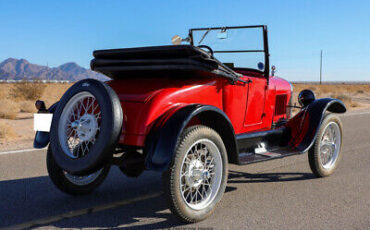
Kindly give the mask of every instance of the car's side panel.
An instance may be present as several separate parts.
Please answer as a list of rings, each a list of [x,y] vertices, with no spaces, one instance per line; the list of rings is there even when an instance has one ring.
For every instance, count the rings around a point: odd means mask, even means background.
[[[222,110],[223,97],[222,90],[223,79],[206,79],[174,80],[167,79],[167,81],[162,80],[159,84],[158,79],[152,79],[143,79],[142,84],[138,87],[137,81],[123,80],[115,80],[108,83],[116,92],[121,100],[121,104],[123,109],[125,125],[125,131],[121,136],[119,144],[125,145],[144,146],[145,137],[149,132],[154,124],[164,113],[177,106],[193,104],[201,104],[214,106]]]
[[[235,133],[240,133],[244,132],[244,127],[243,125],[246,108],[248,92],[248,83],[241,82],[237,82],[233,85],[225,81],[223,89],[223,110],[227,115],[231,121],[234,127]],[[243,77],[243,80],[247,81],[249,77]]]
[[[265,115],[264,111],[265,107],[266,88],[267,84],[267,79],[262,76],[260,77],[250,77],[251,82],[249,84],[248,97],[246,106],[246,110],[244,122],[244,130],[245,132],[262,129],[263,118]]]
[[[229,118],[234,128],[236,134],[266,130],[270,129],[273,122],[285,116],[285,114],[279,117],[274,116],[275,100],[275,95],[285,93],[290,97],[290,84],[284,80],[275,77],[270,79],[270,83],[267,87],[266,79],[259,73],[247,71],[241,79],[245,81],[252,80],[250,83],[239,81],[234,83],[222,78],[198,79],[186,79],[166,78],[158,80],[154,78],[140,79],[140,86],[137,79],[114,80],[107,83],[113,88],[120,98],[124,114],[124,119],[125,129],[121,135],[119,143],[123,145],[144,146],[145,138],[158,118],[170,109],[179,105],[199,104],[215,106],[224,112]]]

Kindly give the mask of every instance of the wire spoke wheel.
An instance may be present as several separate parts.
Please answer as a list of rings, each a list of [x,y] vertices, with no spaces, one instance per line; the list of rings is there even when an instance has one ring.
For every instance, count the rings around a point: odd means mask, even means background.
[[[213,142],[207,139],[201,139],[194,143],[189,149],[184,157],[181,169],[180,182],[180,189],[182,198],[189,207],[196,210],[201,210],[208,206],[213,201],[217,194],[221,183],[222,173],[222,161],[219,149],[217,147]]]
[[[314,175],[318,177],[324,177],[329,176],[333,173],[337,166],[340,160],[341,156],[342,133],[343,127],[339,117],[333,114],[326,114],[318,131],[317,137],[314,143],[308,152],[308,158],[310,167]]]
[[[50,131],[50,143],[52,147],[55,161],[59,167],[70,174],[82,176],[93,174],[106,165],[110,164],[109,160],[112,156],[120,137],[122,133],[123,121],[123,115],[122,108],[119,97],[111,87],[105,83],[94,79],[85,79],[76,83],[67,90],[60,100],[53,115]]]
[[[326,126],[320,141],[320,161],[322,165],[325,169],[330,169],[335,163],[338,157],[340,149],[341,143],[341,134],[340,129],[337,123],[333,122],[329,122]]]
[[[95,97],[90,92],[83,91],[73,96],[66,105],[61,115],[61,119],[59,121],[59,140],[64,153],[71,158],[80,158],[86,156],[90,151],[99,136],[101,120],[101,114],[100,107]]]

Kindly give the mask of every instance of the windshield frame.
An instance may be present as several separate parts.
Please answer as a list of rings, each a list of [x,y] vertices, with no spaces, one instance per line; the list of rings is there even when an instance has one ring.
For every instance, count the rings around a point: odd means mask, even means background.
[[[263,33],[263,50],[230,50],[214,51],[214,53],[234,53],[259,52],[263,52],[264,54],[265,64],[264,75],[266,78],[268,83],[269,79],[269,52],[268,45],[267,26],[265,25],[253,25],[251,26],[239,26],[219,27],[198,28],[193,28],[189,29],[189,33],[190,43],[193,47],[194,46],[193,35],[193,31],[200,31],[204,30],[206,32],[212,30],[218,30],[239,29],[261,28]]]

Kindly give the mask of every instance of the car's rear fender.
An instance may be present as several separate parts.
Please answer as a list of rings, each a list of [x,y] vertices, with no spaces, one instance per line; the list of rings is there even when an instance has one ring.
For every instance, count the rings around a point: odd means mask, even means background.
[[[314,101],[301,110],[301,111],[286,123],[285,128],[285,134],[282,141],[290,148],[292,152],[299,152],[303,153],[307,151],[313,144],[315,142],[318,131],[320,128],[321,124],[326,112],[341,113],[346,112],[346,108],[342,101],[336,99],[330,98],[322,98]]]
[[[37,131],[35,135],[34,141],[34,145],[33,143],[34,148],[43,148],[47,146],[50,141],[50,132]],[[59,101],[50,106],[49,109],[45,112],[50,113],[54,113],[59,103]]]
[[[161,117],[153,127],[146,139],[145,144],[145,155],[146,153],[145,165],[147,170],[163,171],[167,169],[174,155],[179,138],[192,119],[196,117],[201,124],[211,127],[220,135],[223,140],[228,153],[229,162],[233,163],[237,163],[238,158],[237,151],[237,146],[233,127],[229,119],[225,113],[219,109],[213,106],[205,105],[193,104],[182,107],[173,109]]]

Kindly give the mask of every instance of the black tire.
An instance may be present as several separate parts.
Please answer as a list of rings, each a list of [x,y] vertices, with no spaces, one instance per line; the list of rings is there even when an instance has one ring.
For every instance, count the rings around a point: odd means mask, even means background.
[[[108,174],[110,169],[110,165],[105,165],[101,170],[100,174],[89,183],[81,185],[72,182],[66,175],[62,168],[58,166],[54,159],[51,146],[49,145],[47,152],[47,168],[49,176],[54,185],[60,190],[65,193],[72,195],[85,195],[90,193],[94,191],[104,180]]]
[[[315,141],[313,145],[309,150],[308,155],[309,164],[312,171],[315,176],[320,177],[324,177],[329,176],[333,173],[341,159],[341,148],[343,133],[343,128],[342,123],[339,118],[339,117],[334,114],[327,113],[324,117],[317,136]],[[320,152],[322,140],[325,131],[329,124],[333,124],[334,127],[338,127],[338,130],[340,134],[340,139],[339,137],[340,143],[334,148],[334,152],[338,147],[337,155],[329,164],[325,168],[320,157]]]
[[[169,204],[170,210],[181,220],[188,223],[198,222],[210,216],[216,205],[221,199],[224,193],[227,184],[228,164],[226,149],[220,136],[216,131],[208,127],[200,125],[187,128],[181,136],[178,142],[174,157],[167,171],[163,173],[163,182],[165,194]],[[185,201],[181,194],[180,185],[180,173],[184,159],[187,153],[187,150],[195,143],[199,140],[203,140],[206,139],[214,143],[217,147],[221,156],[222,170],[221,182],[217,193],[211,203],[203,209],[199,210],[196,210],[190,207]]]
[[[89,174],[104,166],[112,155],[112,154],[122,132],[122,128],[123,116],[120,101],[113,89],[103,82],[92,79],[86,79],[75,83],[62,97],[53,115],[50,137],[50,141],[53,151],[53,155],[56,162],[61,168],[70,173],[83,175]],[[62,128],[59,125],[62,113],[69,101],[76,95],[83,92],[87,92],[94,96],[100,108],[101,114],[100,130],[97,138],[95,142],[92,146],[89,146],[89,152],[85,156],[77,158],[73,158],[69,156],[64,152],[59,139],[58,130]]]

